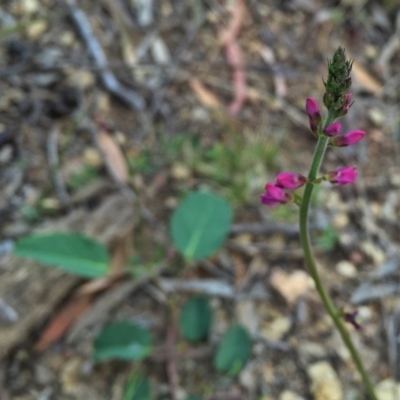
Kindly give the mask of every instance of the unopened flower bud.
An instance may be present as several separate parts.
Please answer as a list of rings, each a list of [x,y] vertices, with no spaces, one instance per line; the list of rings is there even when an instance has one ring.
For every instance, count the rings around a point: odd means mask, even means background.
[[[320,110],[317,102],[314,98],[310,97],[309,96],[306,100],[306,111],[310,118],[314,119],[316,116],[320,115]]]
[[[344,147],[355,144],[364,138],[366,134],[364,131],[358,130],[354,130],[349,132],[344,135],[335,137],[331,140],[331,144],[338,147]]]
[[[347,114],[352,104],[351,101],[352,95],[353,94],[349,92],[344,95],[344,101],[343,101],[341,109],[340,108],[337,112],[337,117],[343,116]]]
[[[277,175],[276,180],[276,186],[280,187],[281,188],[293,190],[298,188],[302,186],[307,182],[307,178],[300,174],[289,172],[282,172]]]
[[[262,203],[268,205],[272,205],[283,204],[288,202],[291,201],[292,197],[291,195],[287,193],[281,188],[277,186],[274,183],[270,182],[266,184],[265,188],[265,192],[261,195],[260,199]]]
[[[336,136],[341,130],[341,124],[338,122],[334,122],[324,129],[324,134],[327,136],[331,136],[329,137]]]
[[[309,117],[310,127],[313,133],[317,133],[318,127],[321,123],[322,119],[319,106],[317,102],[314,98],[310,97],[309,96],[306,100],[306,111]]]
[[[351,105],[352,92],[345,94],[345,100],[343,106],[343,111],[346,115]]]
[[[332,183],[340,185],[340,186],[352,183],[357,179],[358,173],[356,168],[354,167],[341,167],[343,168],[339,168],[334,171],[330,172],[327,176],[327,180],[328,180]]]

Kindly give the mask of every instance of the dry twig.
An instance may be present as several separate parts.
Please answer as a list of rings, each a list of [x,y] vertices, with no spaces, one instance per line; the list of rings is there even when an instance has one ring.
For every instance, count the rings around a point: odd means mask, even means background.
[[[70,13],[72,19],[89,52],[99,69],[99,77],[105,89],[118,98],[129,107],[133,109],[140,110],[144,109],[144,101],[142,97],[132,90],[124,86],[118,81],[108,65],[105,54],[99,42],[94,35],[88,20],[85,15],[77,6],[75,0],[66,0]]]
[[[69,204],[69,196],[62,175],[61,171],[59,167],[58,148],[58,139],[60,131],[58,126],[55,126],[49,134],[47,144],[47,149],[49,164],[52,174],[55,186],[61,205],[65,206]]]

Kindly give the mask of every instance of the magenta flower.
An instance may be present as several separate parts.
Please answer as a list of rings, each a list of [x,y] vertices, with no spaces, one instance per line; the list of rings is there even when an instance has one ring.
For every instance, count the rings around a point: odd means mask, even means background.
[[[298,188],[302,186],[307,182],[307,178],[300,174],[289,172],[282,172],[277,175],[276,180],[276,186],[280,187],[281,188],[293,190]]]
[[[314,98],[310,97],[309,96],[306,100],[306,111],[309,117],[309,118],[314,120],[316,117],[320,117],[320,110],[317,102]]]
[[[340,133],[341,128],[341,124],[338,122],[334,122],[324,129],[324,134],[331,137],[334,136],[335,136],[339,133]]]
[[[335,146],[341,147],[345,147],[356,143],[363,139],[366,134],[364,131],[358,130],[353,130],[341,136],[338,136],[331,140],[331,144]]]
[[[357,169],[354,167],[343,167],[336,169],[336,170],[329,173],[328,172],[327,178],[330,182],[335,184],[335,183],[341,186],[344,185],[352,183],[355,181],[358,175]]]
[[[283,204],[289,202],[292,198],[292,196],[284,191],[283,189],[277,186],[274,183],[270,182],[266,184],[265,188],[265,192],[261,195],[260,199],[262,203],[268,205],[272,205]]]

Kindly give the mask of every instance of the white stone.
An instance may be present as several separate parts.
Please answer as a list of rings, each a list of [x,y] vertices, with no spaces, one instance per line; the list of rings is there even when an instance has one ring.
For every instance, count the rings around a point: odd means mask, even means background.
[[[307,368],[308,374],[311,380],[311,390],[314,395],[315,400],[343,400],[343,393],[341,385],[336,373],[329,363],[324,361],[313,364]]]
[[[354,264],[349,261],[345,260],[342,260],[336,264],[336,270],[338,273],[344,277],[349,278],[353,278],[357,276],[358,272]]]

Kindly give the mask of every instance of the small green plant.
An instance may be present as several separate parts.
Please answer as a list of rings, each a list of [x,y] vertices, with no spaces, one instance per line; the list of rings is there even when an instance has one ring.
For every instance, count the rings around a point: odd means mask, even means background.
[[[339,239],[339,237],[336,231],[332,225],[328,225],[323,231],[321,235],[317,240],[317,246],[326,251],[328,251],[333,250]]]
[[[92,182],[98,177],[99,173],[98,169],[91,166],[88,166],[84,165],[80,170],[73,172],[69,178],[67,183],[69,187],[76,190],[81,188],[87,185]]]
[[[223,244],[229,232],[232,219],[232,211],[228,203],[221,197],[208,191],[198,191],[190,194],[178,205],[171,218],[170,231],[173,244],[186,262],[202,259],[214,254]],[[31,235],[18,241],[14,250],[15,255],[32,259],[47,266],[59,268],[67,272],[87,278],[97,278],[107,275],[109,271],[110,258],[107,248],[97,241],[77,233],[55,232],[50,234]],[[98,362],[107,362],[108,360],[141,361],[151,356],[154,350],[149,330],[134,322],[121,320],[107,325],[99,332],[93,343],[93,358]],[[214,363],[216,370],[233,377],[239,373],[250,356],[251,348],[251,339],[245,328],[236,324],[228,330],[217,347]],[[207,341],[212,323],[213,312],[207,298],[203,296],[195,296],[188,299],[182,306],[179,316],[179,328],[182,338],[191,344]],[[147,400],[152,398],[151,385],[146,377],[134,373],[127,383],[124,392],[124,400]],[[130,261],[134,268],[143,265],[139,257]],[[194,396],[189,396],[188,399],[199,399]],[[143,271],[138,270],[136,275],[140,275]]]

